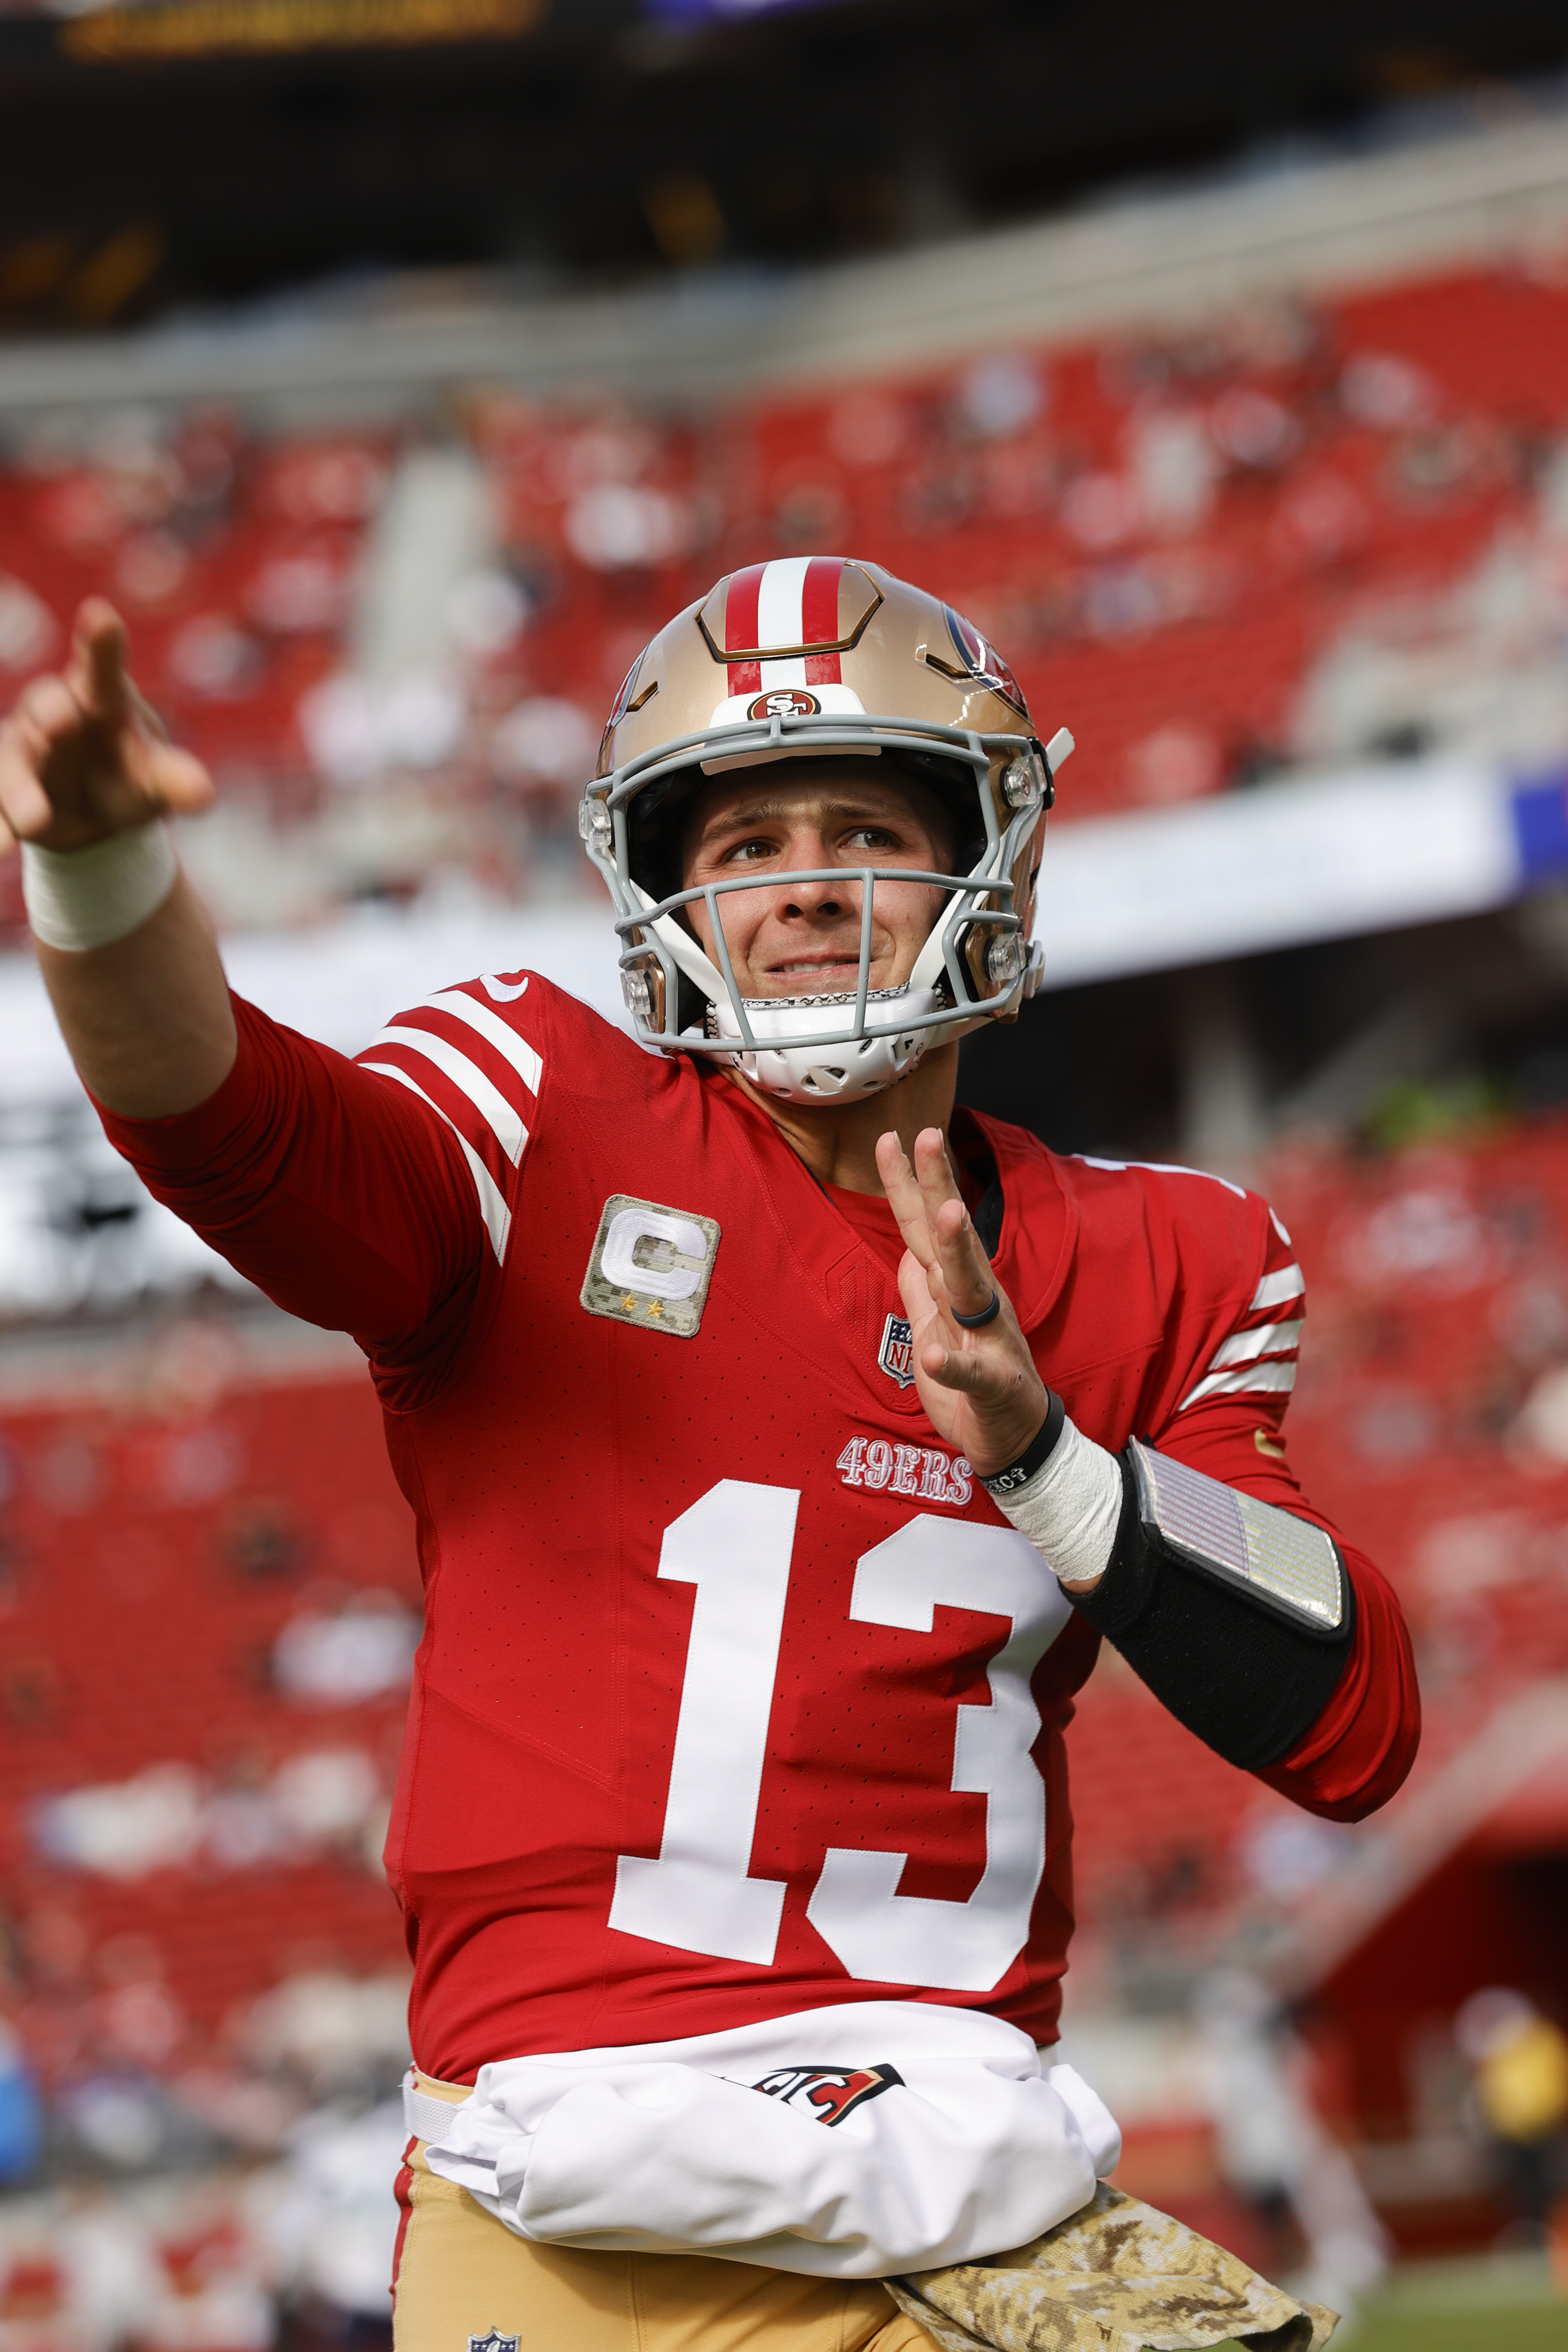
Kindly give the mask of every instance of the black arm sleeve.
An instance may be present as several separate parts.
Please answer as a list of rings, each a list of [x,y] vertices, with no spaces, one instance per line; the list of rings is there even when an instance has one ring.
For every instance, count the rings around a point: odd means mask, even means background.
[[[1277,1763],[1295,1748],[1326,1706],[1353,1652],[1356,1597],[1349,1576],[1343,1578],[1344,1616],[1331,1639],[1294,1625],[1159,1549],[1142,1524],[1131,1465],[1121,1459],[1124,1497],[1109,1567],[1090,1592],[1068,1595],[1081,1614],[1105,1636],[1173,1715],[1221,1757],[1244,1769],[1259,1770]]]

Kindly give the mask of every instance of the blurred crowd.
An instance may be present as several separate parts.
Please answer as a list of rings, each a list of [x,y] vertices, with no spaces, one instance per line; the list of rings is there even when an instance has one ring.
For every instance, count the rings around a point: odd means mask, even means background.
[[[1176,803],[1318,764],[1460,748],[1539,770],[1568,757],[1568,256],[1544,250],[1329,304],[1258,303],[1182,334],[991,353],[956,367],[803,396],[640,408],[621,399],[536,402],[483,386],[392,428],[283,433],[226,411],[118,410],[14,425],[0,472],[0,689],[58,658],[74,604],[89,589],[111,594],[133,628],[141,681],[169,725],[213,762],[226,796],[189,851],[227,922],[297,923],[353,898],[472,893],[552,898],[591,887],[571,824],[609,699],[650,632],[727,568],[798,548],[860,552],[939,588],[1002,645],[1050,729],[1065,719],[1080,744],[1062,816]]]
[[[132,2342],[195,2352],[253,2352],[279,2339],[321,2346],[384,2336],[406,2038],[407,1968],[380,1862],[419,1615],[410,1529],[388,1473],[370,1392],[336,1358],[254,1356],[221,1313],[98,1348],[88,1376],[6,1406],[0,1454],[0,2348],[81,2352]]]
[[[405,2140],[397,2085],[406,2057],[402,1973],[356,1979],[326,1969],[293,1978],[234,2019],[228,2049],[181,2063],[184,2021],[155,1972],[155,1956],[121,1937],[94,1954],[100,2032],[90,2071],[48,2082],[35,2068],[36,2043],[6,2027],[0,2053],[0,2345],[33,2352],[103,2352],[129,2343],[180,2352],[260,2352],[278,2342],[384,2341],[396,2214],[391,2189]]]

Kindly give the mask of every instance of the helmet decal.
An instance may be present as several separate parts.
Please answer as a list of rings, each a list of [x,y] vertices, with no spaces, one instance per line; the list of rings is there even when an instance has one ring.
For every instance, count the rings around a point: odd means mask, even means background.
[[[608,713],[601,739],[598,764],[599,772],[603,772],[610,738],[631,708],[635,684],[650,647],[645,645],[632,662]]]
[[[774,688],[759,695],[749,704],[746,716],[752,720],[765,719],[776,716],[783,717],[813,715],[820,712],[822,706],[816,695],[801,687]]]
[[[969,675],[994,690],[1026,719],[1030,717],[1026,698],[1009,667],[982,633],[949,605],[944,610],[951,636]]]

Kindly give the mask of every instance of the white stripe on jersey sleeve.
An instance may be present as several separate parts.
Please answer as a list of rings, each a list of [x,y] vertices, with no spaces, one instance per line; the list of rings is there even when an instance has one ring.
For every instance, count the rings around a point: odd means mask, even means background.
[[[368,1042],[367,1049],[394,1043],[421,1055],[441,1072],[468,1098],[493,1133],[500,1148],[514,1166],[520,1163],[529,1131],[523,1121],[485,1074],[456,1046],[435,1032],[394,1024],[380,1031]]]
[[[1222,1343],[1212,1358],[1208,1370],[1213,1372],[1235,1365],[1253,1362],[1261,1357],[1293,1352],[1298,1344],[1304,1318],[1298,1318],[1235,1333]]]
[[[357,1066],[395,1080],[421,1099],[451,1129],[463,1152],[475,1184],[481,1215],[498,1264],[504,1264],[511,1220],[510,1209],[483,1162],[445,1111],[426,1095],[408,1073],[394,1065],[363,1062]]]
[[[1294,1264],[1264,1276],[1258,1283],[1246,1311],[1251,1313],[1276,1307],[1304,1295],[1304,1282],[1300,1265]]]
[[[430,1009],[450,1014],[468,1024],[515,1068],[536,1098],[540,1091],[543,1065],[537,1052],[491,1010],[458,990],[449,990],[424,1000],[419,1009]]]
[[[1181,1412],[1211,1396],[1249,1392],[1290,1391],[1296,1383],[1298,1366],[1294,1360],[1273,1360],[1235,1370],[1212,1374],[1199,1382],[1176,1409]]]
[[[1240,1199],[1247,1198],[1245,1188],[1209,1171],[1170,1163],[1126,1162],[1080,1154],[1076,1156],[1087,1166],[1110,1172],[1124,1172],[1130,1170],[1142,1170],[1152,1172],[1195,1177],[1218,1183]]]

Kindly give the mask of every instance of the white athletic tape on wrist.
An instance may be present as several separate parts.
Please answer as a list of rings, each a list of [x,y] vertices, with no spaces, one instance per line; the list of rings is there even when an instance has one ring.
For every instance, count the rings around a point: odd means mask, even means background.
[[[56,852],[25,842],[21,849],[23,890],[30,926],[36,938],[57,950],[81,951],[114,942],[136,929],[165,900],[179,872],[168,825],[159,820],[113,835],[102,842],[72,852]]]
[[[1121,1468],[1115,1456],[1081,1434],[1068,1417],[1045,1465],[1028,1482],[997,1503],[1010,1522],[1032,1541],[1053,1571],[1067,1583],[1088,1582],[1102,1574],[1110,1560],[1124,1497]]]

